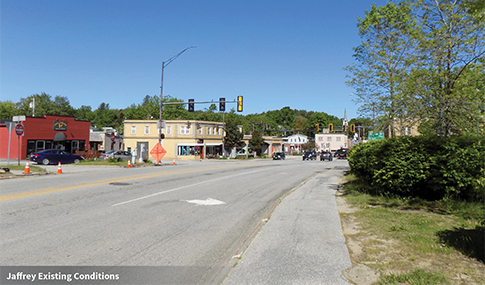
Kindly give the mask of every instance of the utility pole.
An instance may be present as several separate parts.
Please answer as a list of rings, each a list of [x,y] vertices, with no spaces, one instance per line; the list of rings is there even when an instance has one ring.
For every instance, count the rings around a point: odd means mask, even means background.
[[[191,48],[195,48],[197,46],[191,46],[186,48],[166,61],[162,62],[161,80],[160,93],[160,101],[159,120],[159,143],[162,144],[162,119],[163,99],[163,88],[164,68],[167,66],[187,50]]]

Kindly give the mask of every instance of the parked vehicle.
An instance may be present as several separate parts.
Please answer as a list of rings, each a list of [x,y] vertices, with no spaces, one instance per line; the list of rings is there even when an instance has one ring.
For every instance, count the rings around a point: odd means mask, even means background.
[[[285,160],[286,157],[284,152],[275,152],[273,155],[273,160]]]
[[[130,152],[119,150],[112,150],[114,151],[109,151],[103,154],[101,157],[105,160],[109,158],[113,158],[115,159],[120,158],[124,160],[128,160],[132,158],[132,154]]]
[[[333,160],[333,156],[331,152],[332,151],[325,151],[327,150],[320,152],[320,161],[324,161],[326,160],[331,161]]]
[[[256,153],[249,149],[247,152],[245,149],[242,149],[236,153],[236,157],[255,157],[255,155]]]
[[[305,160],[316,160],[316,156],[317,156],[315,151],[310,151],[312,152],[306,152],[302,155],[302,159]]]
[[[48,165],[49,164],[56,164],[60,162],[63,164],[66,163],[78,163],[85,158],[81,156],[75,155],[70,153],[63,150],[52,149],[49,149],[38,152],[31,153],[29,160],[37,163],[38,164]]]

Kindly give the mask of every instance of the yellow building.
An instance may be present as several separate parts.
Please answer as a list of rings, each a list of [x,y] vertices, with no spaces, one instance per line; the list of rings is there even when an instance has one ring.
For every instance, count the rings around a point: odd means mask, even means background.
[[[223,140],[224,134],[223,127],[223,123],[218,122],[187,120],[166,120],[162,130],[165,137],[162,141],[162,147],[167,151],[162,160],[198,160],[208,158],[223,156]],[[148,160],[155,161],[154,157],[150,156],[150,152],[159,141],[159,132],[157,120],[124,120],[124,141],[126,149],[136,155],[135,160],[138,161]]]

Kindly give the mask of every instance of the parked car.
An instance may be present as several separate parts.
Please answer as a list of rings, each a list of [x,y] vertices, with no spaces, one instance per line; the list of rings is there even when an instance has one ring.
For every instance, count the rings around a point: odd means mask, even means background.
[[[256,153],[251,150],[245,151],[247,150],[242,149],[236,153],[236,157],[246,157],[247,154],[247,157],[255,157],[255,155]]]
[[[331,152],[332,151],[325,151],[327,150],[320,152],[320,161],[324,161],[326,160],[331,161],[333,160],[333,156]]]
[[[29,160],[37,163],[38,164],[45,164],[43,165],[62,163],[78,163],[85,158],[81,156],[75,155],[70,153],[63,150],[52,149],[49,149],[38,152],[31,153]]]
[[[114,151],[109,151],[103,154],[102,154],[101,158],[105,160],[109,158],[113,158],[115,159],[120,158],[124,160],[128,160],[132,158],[132,154],[130,152],[119,150],[112,150]]]
[[[275,152],[273,155],[273,160],[285,160],[286,157],[284,152]]]
[[[305,160],[316,160],[316,152],[314,151],[310,151],[312,152],[306,152],[302,155],[302,159]]]

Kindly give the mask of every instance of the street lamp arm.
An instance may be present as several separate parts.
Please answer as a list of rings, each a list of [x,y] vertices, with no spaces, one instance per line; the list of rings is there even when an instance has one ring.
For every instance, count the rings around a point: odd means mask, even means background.
[[[166,67],[167,66],[177,58],[183,53],[187,50],[192,48],[196,48],[196,46],[191,46],[189,47],[188,47],[183,50],[169,59],[167,61],[163,62],[163,67]]]

